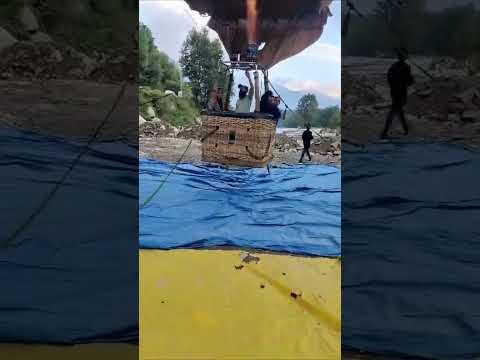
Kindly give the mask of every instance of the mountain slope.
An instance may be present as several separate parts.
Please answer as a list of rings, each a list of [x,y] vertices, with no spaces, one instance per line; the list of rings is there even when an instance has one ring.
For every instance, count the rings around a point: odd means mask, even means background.
[[[294,91],[289,89],[282,85],[277,83],[273,83],[273,85],[280,94],[284,100],[290,108],[295,109],[299,101],[302,96],[307,94],[307,92],[298,91]],[[341,100],[339,99],[330,97],[327,95],[319,93],[314,93],[317,99],[320,108],[322,108],[330,106],[341,105]]]

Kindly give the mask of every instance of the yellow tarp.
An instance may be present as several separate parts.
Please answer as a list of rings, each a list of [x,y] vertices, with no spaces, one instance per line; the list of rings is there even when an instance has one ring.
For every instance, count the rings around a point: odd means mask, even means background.
[[[233,359],[237,360],[326,359],[340,359],[340,287],[341,265],[338,259],[311,258],[261,253],[253,254],[261,259],[257,262],[242,263],[240,251],[208,250],[176,250],[172,251],[140,250],[140,360],[175,359]]]

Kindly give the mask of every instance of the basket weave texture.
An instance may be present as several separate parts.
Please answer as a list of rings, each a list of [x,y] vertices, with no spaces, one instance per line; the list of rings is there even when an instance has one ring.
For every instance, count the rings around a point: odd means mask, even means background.
[[[202,161],[230,165],[250,167],[262,167],[266,166],[273,156],[273,149],[275,138],[276,120],[258,117],[254,118],[221,115],[209,115],[202,115]]]

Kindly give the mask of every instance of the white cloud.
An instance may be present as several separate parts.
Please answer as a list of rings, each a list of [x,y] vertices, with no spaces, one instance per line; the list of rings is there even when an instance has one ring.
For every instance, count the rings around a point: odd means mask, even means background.
[[[161,11],[167,11],[169,10],[173,12],[178,16],[184,17],[186,15],[191,20],[192,26],[195,26],[197,28],[201,28],[206,26],[210,18],[209,16],[202,16],[199,12],[191,10],[187,3],[183,1],[178,1],[173,0],[169,1],[155,1],[156,7]]]
[[[188,33],[192,28],[200,29],[206,26],[210,18],[190,9],[187,3],[181,0],[159,1],[140,0],[140,21],[144,23],[151,29],[155,39],[155,42],[159,49],[165,52],[172,58],[177,61],[179,57],[180,48]],[[210,39],[218,39],[217,33],[207,27]]]
[[[160,1],[156,1],[140,0],[140,6],[150,11],[156,11],[166,13],[170,13],[170,15],[177,18],[181,18],[181,20],[191,23],[191,27],[201,28],[206,26],[210,18],[209,16],[204,16],[196,11],[192,11],[186,2],[180,0]]]
[[[306,57],[316,61],[324,61],[333,62],[341,65],[341,47],[337,46],[327,43],[317,42],[317,43],[304,50],[304,51],[298,55],[301,56]]]
[[[282,81],[281,80],[282,85],[290,90],[295,91],[308,92],[326,95],[333,98],[341,98],[341,87],[337,84],[326,84],[319,81],[313,80],[305,80],[287,79]]]

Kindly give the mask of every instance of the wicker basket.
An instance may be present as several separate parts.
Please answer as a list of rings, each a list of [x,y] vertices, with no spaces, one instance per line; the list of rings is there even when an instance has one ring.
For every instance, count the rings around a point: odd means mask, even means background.
[[[202,161],[231,165],[250,167],[265,167],[273,157],[272,153],[275,139],[276,125],[276,121],[268,114],[253,113],[243,114],[231,112],[202,112]]]

